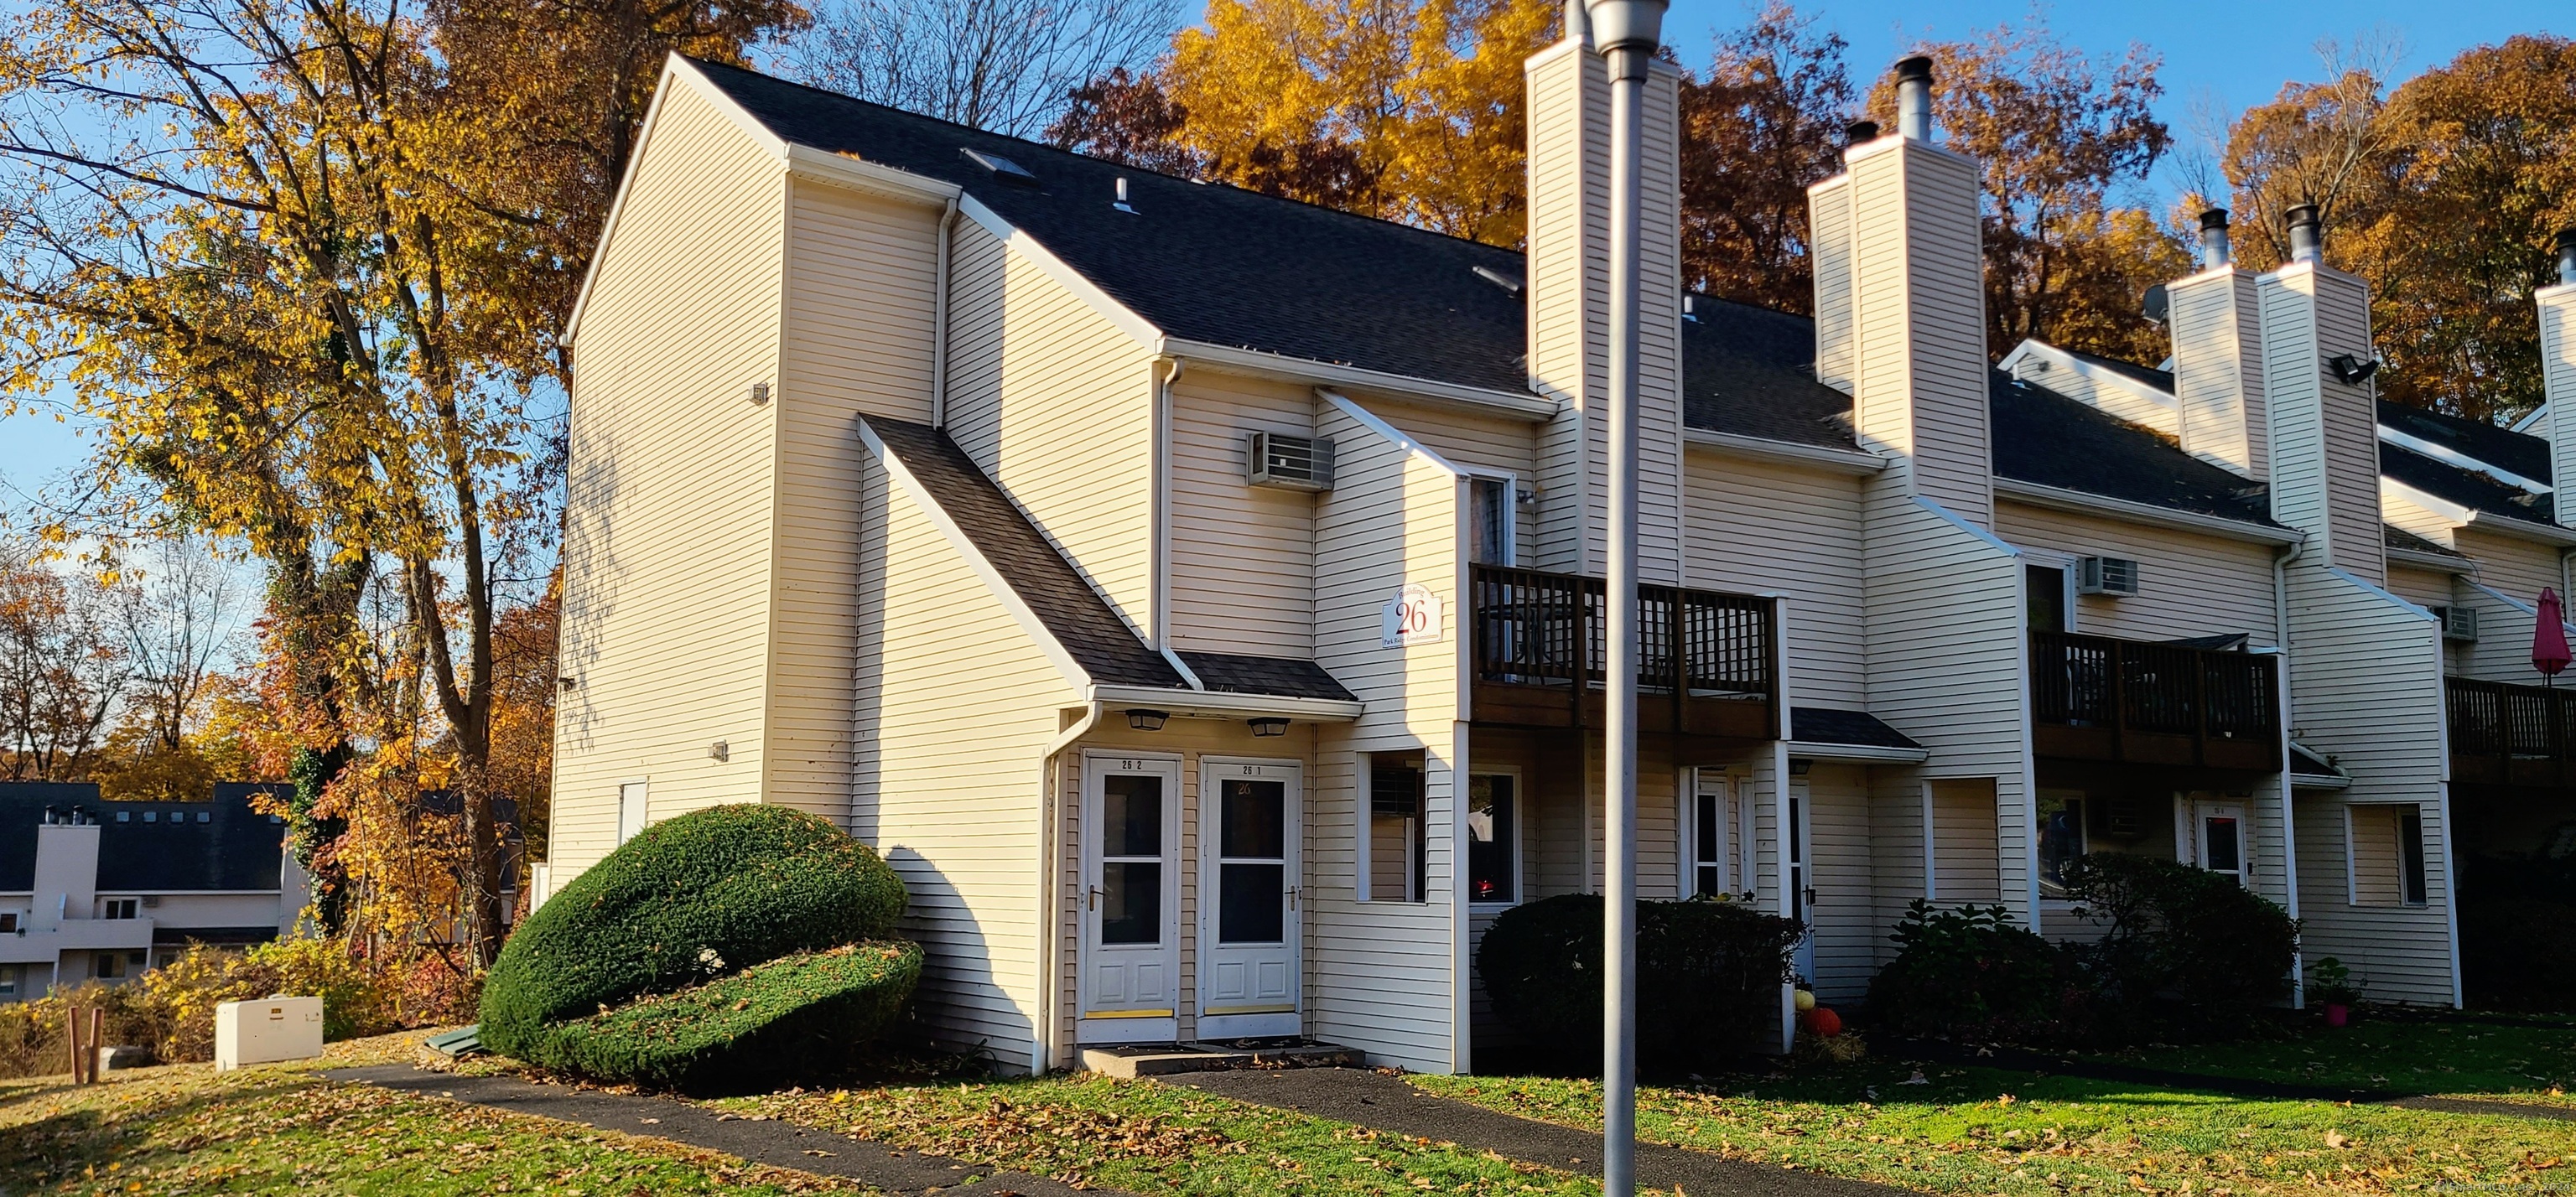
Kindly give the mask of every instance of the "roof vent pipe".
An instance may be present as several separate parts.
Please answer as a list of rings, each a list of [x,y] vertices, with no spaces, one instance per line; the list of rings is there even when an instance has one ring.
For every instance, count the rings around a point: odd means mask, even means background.
[[[2576,286],[2576,228],[2567,228],[2558,232],[2555,239],[2559,282],[2563,285]]]
[[[1567,37],[1588,47],[1592,42],[1589,14],[1584,0],[1565,0],[1565,13],[1564,18]]]
[[[2202,253],[2202,268],[2208,271],[2231,265],[2232,257],[2228,210],[2221,208],[2210,208],[2199,215],[2200,229],[2199,241]]]
[[[2322,241],[2318,208],[2312,204],[2302,204],[2289,209],[2287,213],[2291,258],[2294,263],[2322,263]]]
[[[1931,93],[1933,78],[1933,62],[1928,56],[1915,55],[1901,60],[1896,64],[1899,133],[1907,140],[1929,142],[1932,138]]]

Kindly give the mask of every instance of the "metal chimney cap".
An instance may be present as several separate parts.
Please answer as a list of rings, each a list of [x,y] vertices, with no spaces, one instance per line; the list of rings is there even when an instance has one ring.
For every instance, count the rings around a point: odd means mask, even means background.
[[[2229,209],[2212,207],[2200,213],[2198,218],[2200,227],[2203,231],[2224,230],[2229,227]]]
[[[1848,123],[1844,130],[1846,145],[1857,145],[1876,139],[1880,134],[1880,127],[1875,121],[1859,120]]]
[[[1913,55],[1900,60],[1894,66],[1895,77],[1901,82],[1919,82],[1929,84],[1934,80],[1933,61],[1931,57],[1924,55]]]
[[[2286,222],[2291,227],[2307,226],[2314,227],[2320,223],[2318,206],[2314,204],[2301,204],[2288,209],[2286,213]]]

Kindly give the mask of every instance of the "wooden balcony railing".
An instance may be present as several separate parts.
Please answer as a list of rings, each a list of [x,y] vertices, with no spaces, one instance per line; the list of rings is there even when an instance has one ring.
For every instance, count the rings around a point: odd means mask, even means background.
[[[1547,727],[1599,726],[1606,658],[1606,584],[1603,579],[1479,564],[1471,578],[1474,683],[1472,716],[1480,722]],[[1640,730],[1761,739],[1777,736],[1777,648],[1771,599],[1645,584],[1640,590]]]
[[[2461,783],[2547,787],[2576,787],[2576,712],[2576,691],[2452,677],[2445,679],[2446,714],[2454,780]]]
[[[2282,768],[2277,660],[2273,655],[2203,649],[2098,636],[2035,631],[2030,634],[2034,751],[2043,756],[2147,764],[2199,766],[2272,772]]]

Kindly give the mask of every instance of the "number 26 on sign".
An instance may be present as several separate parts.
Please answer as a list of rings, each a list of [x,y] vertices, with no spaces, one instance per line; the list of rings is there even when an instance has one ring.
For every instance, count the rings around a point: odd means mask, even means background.
[[[1387,648],[1438,642],[1443,634],[1443,613],[1440,596],[1422,584],[1406,584],[1382,608],[1381,644]]]

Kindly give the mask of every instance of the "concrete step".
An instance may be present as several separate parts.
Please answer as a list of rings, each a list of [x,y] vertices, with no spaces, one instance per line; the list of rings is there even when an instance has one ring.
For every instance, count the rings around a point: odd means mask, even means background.
[[[1271,1069],[1356,1066],[1362,1062],[1359,1051],[1306,1039],[1266,1039],[1178,1044],[1098,1046],[1082,1048],[1079,1058],[1082,1070],[1120,1078],[1135,1078],[1244,1069]]]

